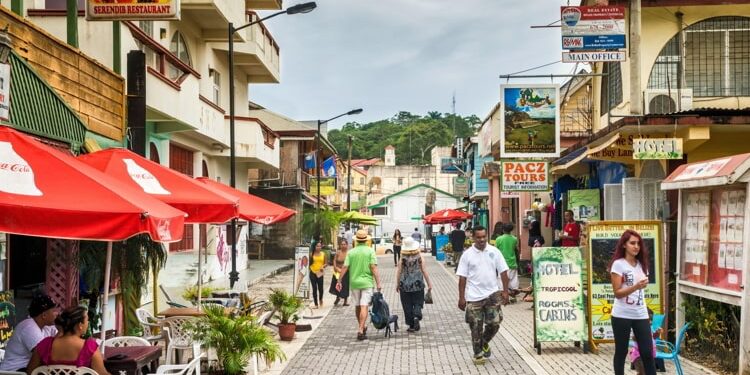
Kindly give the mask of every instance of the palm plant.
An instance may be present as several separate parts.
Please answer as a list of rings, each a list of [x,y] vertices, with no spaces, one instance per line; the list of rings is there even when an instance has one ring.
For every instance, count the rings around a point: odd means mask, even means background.
[[[230,375],[241,374],[254,353],[263,358],[268,363],[287,358],[278,344],[273,338],[272,334],[261,326],[252,315],[243,315],[232,317],[226,315],[223,306],[204,306],[205,315],[188,324],[187,328],[192,334],[194,339],[201,342],[207,346],[215,349],[221,366],[226,374]]]
[[[280,321],[280,324],[287,324],[296,322],[298,318],[297,314],[302,309],[303,305],[301,299],[281,289],[273,289],[269,297],[269,301],[275,310]]]
[[[333,233],[337,232],[339,226],[341,222],[343,213],[331,210],[327,208],[321,208],[320,213],[318,216],[320,224],[320,233],[325,243],[332,243]],[[317,231],[316,214],[316,209],[305,209],[303,210],[302,223],[302,235],[305,240],[313,239]]]

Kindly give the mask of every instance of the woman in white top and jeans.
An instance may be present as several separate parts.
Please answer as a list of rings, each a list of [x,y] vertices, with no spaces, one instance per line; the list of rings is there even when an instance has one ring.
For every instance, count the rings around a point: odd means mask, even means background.
[[[632,230],[626,230],[618,241],[609,266],[611,281],[615,297],[611,320],[615,343],[614,370],[615,375],[623,375],[630,337],[632,329],[639,349],[646,375],[656,375],[655,364],[652,351],[652,339],[648,313],[644,296],[645,290],[649,283],[648,272],[649,267],[648,258],[648,252],[640,235]]]

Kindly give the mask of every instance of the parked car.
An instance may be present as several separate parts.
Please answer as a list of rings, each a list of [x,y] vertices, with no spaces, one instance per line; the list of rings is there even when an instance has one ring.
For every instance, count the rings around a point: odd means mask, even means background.
[[[372,239],[375,246],[376,255],[393,254],[393,242],[391,238],[384,238],[376,237]]]

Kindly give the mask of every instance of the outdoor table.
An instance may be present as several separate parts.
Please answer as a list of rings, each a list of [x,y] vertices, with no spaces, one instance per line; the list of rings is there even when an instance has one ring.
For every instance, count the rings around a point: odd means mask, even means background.
[[[104,351],[104,364],[106,369],[113,375],[142,375],[141,369],[145,366],[149,366],[149,373],[156,373],[162,350],[160,346],[131,346],[127,347],[106,347]],[[109,359],[118,355],[125,356],[120,359]]]
[[[206,315],[204,309],[199,310],[195,307],[183,308],[172,307],[162,311],[157,315],[162,316],[167,318],[176,316],[180,316],[197,317]],[[226,306],[224,309],[226,315],[229,315],[234,309]]]

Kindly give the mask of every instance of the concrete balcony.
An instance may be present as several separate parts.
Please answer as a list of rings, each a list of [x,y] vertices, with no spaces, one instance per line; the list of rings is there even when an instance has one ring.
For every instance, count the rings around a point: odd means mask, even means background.
[[[283,4],[283,0],[245,0],[246,8],[256,10],[278,10],[282,9]]]
[[[243,168],[254,169],[278,169],[280,158],[280,145],[278,135],[259,120],[254,118],[238,116],[235,116],[235,154],[237,162],[244,164]],[[225,132],[228,136],[230,123],[229,116],[225,116]],[[229,157],[229,150],[225,150],[218,155]]]
[[[280,83],[280,48],[267,28],[261,23],[249,27],[236,33],[234,41],[234,59],[236,69],[235,74],[242,72],[246,74],[248,83]],[[225,41],[208,43],[211,48],[224,52],[228,52],[228,43]],[[248,19],[242,22],[248,23],[258,19],[258,16],[252,12],[248,12]]]
[[[183,22],[185,21],[194,22],[200,29],[200,34],[202,39],[208,42],[213,41],[227,41],[228,35],[227,28],[229,21],[239,26],[245,23],[246,4],[242,1],[232,0],[181,0],[181,14]]]
[[[194,130],[200,119],[200,107],[195,105],[197,100],[199,89],[199,78],[188,74],[184,75],[178,80],[171,79],[166,75],[148,66],[146,78],[147,106],[147,119],[156,123],[155,132],[159,133],[190,130]]]

